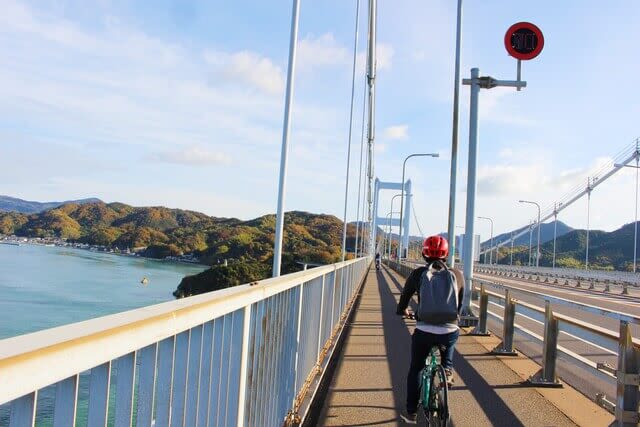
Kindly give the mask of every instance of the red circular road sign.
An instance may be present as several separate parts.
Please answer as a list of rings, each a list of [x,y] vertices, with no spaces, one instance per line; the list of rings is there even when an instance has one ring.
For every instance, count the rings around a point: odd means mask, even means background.
[[[540,54],[544,46],[544,38],[541,30],[534,24],[527,22],[520,22],[511,26],[507,31],[504,39],[505,47],[509,55],[521,60],[529,60],[534,58]]]

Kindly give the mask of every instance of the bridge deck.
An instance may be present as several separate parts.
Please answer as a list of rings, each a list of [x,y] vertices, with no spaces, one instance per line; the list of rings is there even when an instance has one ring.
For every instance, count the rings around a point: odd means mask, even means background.
[[[319,426],[357,426],[400,425],[398,418],[399,411],[404,408],[406,373],[410,358],[410,335],[413,325],[403,322],[395,313],[395,307],[404,283],[403,279],[390,269],[378,272],[373,268],[368,274],[354,318],[349,327],[338,365],[333,375],[319,418]],[[463,331],[457,344],[454,362],[455,382],[450,394],[450,405],[455,426],[510,426],[527,425],[544,426],[607,425],[614,419],[611,415],[568,386],[563,389],[538,389],[525,386],[521,381],[538,370],[538,365],[524,357],[497,358],[486,353],[499,342],[495,337],[477,337],[465,336]]]

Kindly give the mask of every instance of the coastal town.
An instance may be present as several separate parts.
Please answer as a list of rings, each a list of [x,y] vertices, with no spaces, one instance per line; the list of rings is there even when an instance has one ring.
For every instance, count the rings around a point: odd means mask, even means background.
[[[0,234],[0,245],[10,245],[14,246],[27,245],[33,245],[53,247],[62,247],[78,249],[133,257],[144,257],[144,253],[147,248],[141,247],[121,249],[117,247],[112,247],[75,242],[71,242],[64,239],[52,237],[29,237],[10,235],[6,235]],[[162,260],[197,264],[201,262],[194,254],[190,253],[177,256],[167,256]]]

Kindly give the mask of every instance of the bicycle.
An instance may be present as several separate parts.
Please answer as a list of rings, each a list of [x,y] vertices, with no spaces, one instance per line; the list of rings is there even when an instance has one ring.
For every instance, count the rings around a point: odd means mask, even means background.
[[[421,375],[420,390],[420,400],[418,406],[423,410],[427,426],[436,427],[444,427],[452,425],[450,422],[450,416],[448,404],[448,386],[446,374],[444,367],[439,363],[439,353],[444,351],[444,345],[432,346],[429,354],[425,360],[425,366],[422,371]],[[415,321],[415,315],[404,316]]]

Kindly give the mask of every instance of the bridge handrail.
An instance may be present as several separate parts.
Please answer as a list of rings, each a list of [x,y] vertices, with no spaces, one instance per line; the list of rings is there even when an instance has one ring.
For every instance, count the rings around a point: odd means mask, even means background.
[[[481,268],[493,270],[517,272],[531,274],[538,274],[559,277],[564,277],[587,280],[605,280],[625,282],[635,286],[640,286],[640,273],[636,273],[625,271],[589,270],[585,270],[561,267],[554,268],[550,267],[521,266],[476,264],[475,268]]]
[[[241,381],[248,381],[246,371],[256,367],[266,355],[257,354],[252,360],[248,354],[269,337],[295,349],[283,348],[286,359],[283,363],[293,365],[296,370],[291,388],[295,399],[308,375],[317,368],[316,364],[359,286],[371,261],[370,258],[360,258],[204,294],[154,305],[6,339],[0,341],[0,404],[13,401],[12,416],[16,406],[19,420],[22,410],[30,411],[30,405],[35,408],[37,391],[51,384],[61,384],[71,378],[75,378],[77,390],[78,374],[107,364],[110,372],[110,363],[132,354],[133,364],[150,345],[155,347],[153,362],[155,367],[156,354],[160,364],[161,343],[171,340],[172,360],[179,358],[179,335],[187,333],[184,358],[186,376],[188,349],[195,346],[199,358],[210,357],[202,350],[206,333],[213,341],[214,323],[229,318],[226,335],[228,350],[235,346],[237,355],[244,362],[229,362],[229,370],[236,369]],[[264,331],[265,316],[282,331],[283,336],[273,336],[276,331]],[[312,309],[317,313],[309,313],[308,320],[301,315],[303,311]],[[244,415],[244,408],[238,403],[238,419]],[[287,413],[272,413],[273,418],[282,419]],[[298,365],[306,365],[303,373],[298,371]],[[303,349],[302,339],[312,347]],[[178,362],[174,361],[173,373],[175,377]],[[263,369],[285,369],[270,365]],[[286,403],[291,408],[294,398]],[[242,384],[237,389],[243,395]],[[182,405],[189,406],[188,398]],[[238,320],[235,325],[230,316]],[[262,315],[262,327],[258,319]],[[184,411],[185,421],[189,415]]]
[[[487,318],[489,314],[501,320],[503,325],[502,343],[492,351],[496,354],[515,355],[514,342],[514,332],[516,328],[523,333],[532,337],[542,343],[543,350],[541,370],[529,379],[530,383],[537,386],[560,386],[556,373],[556,358],[559,351],[602,374],[617,381],[617,395],[614,403],[601,393],[596,396],[597,402],[615,415],[618,425],[636,425],[640,420],[638,405],[640,398],[640,340],[632,338],[630,324],[638,324],[640,320],[637,316],[575,302],[562,298],[481,279],[474,280],[474,291],[479,291],[479,304],[473,304],[480,310],[477,318],[478,326],[471,333],[477,335],[488,335]],[[559,322],[563,322],[602,337],[618,342],[618,367],[612,367],[606,364],[595,362],[558,344]],[[553,313],[551,302],[584,310],[618,320],[620,324],[619,333],[566,315]],[[515,323],[516,309],[517,304],[543,316],[544,334],[541,336]],[[514,290],[545,299],[545,308],[514,299],[510,295],[510,290]],[[387,265],[406,277],[413,268],[408,265],[387,260]],[[504,302],[502,315],[488,311],[489,296]],[[506,290],[504,295],[486,290],[485,284]],[[480,289],[475,285],[480,283]]]

